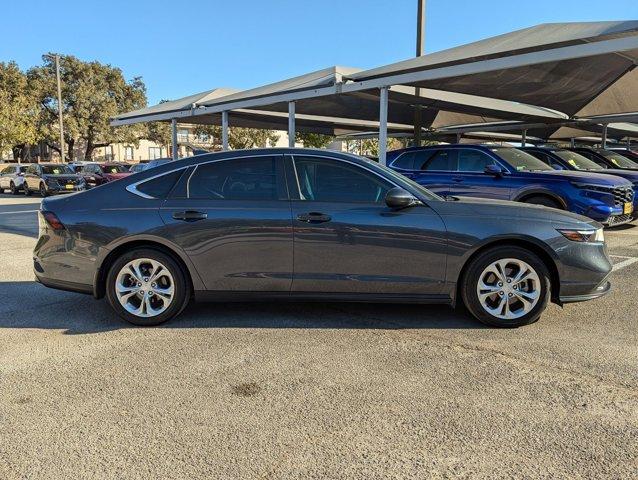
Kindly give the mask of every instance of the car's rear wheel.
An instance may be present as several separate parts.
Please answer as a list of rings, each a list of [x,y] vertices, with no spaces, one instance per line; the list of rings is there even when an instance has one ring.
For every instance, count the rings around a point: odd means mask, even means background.
[[[487,325],[501,327],[516,327],[534,323],[546,308],[551,295],[551,285],[549,271],[541,259],[531,251],[515,246],[504,246],[488,249],[480,254],[469,264],[462,280],[461,293],[465,305],[475,318]]]
[[[42,197],[46,197],[48,194],[46,187],[47,186],[43,183],[41,183],[39,189],[40,194]]]
[[[131,250],[120,257],[112,264],[107,277],[106,292],[109,303],[122,318],[135,325],[148,326],[158,325],[178,315],[186,306],[190,297],[190,284],[187,279],[186,274],[177,262],[170,256],[157,250],[144,248]]]
[[[31,195],[31,192],[28,186],[26,180],[23,184],[23,191],[26,197]]]
[[[18,189],[12,180],[10,183],[10,193],[14,195],[16,195],[19,193]]]
[[[533,196],[523,200],[523,203],[538,205],[554,208],[562,210],[564,209],[562,205],[556,200],[549,197],[540,195],[541,196]]]

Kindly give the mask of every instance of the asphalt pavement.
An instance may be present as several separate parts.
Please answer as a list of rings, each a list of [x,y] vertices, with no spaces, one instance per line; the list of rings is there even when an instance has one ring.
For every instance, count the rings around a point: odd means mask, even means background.
[[[605,232],[615,266],[612,293],[595,301],[559,307],[552,305],[538,323],[518,329],[490,329],[447,307],[358,304],[192,304],[181,317],[158,328],[133,328],[118,318],[106,303],[87,296],[48,289],[33,281],[31,253],[36,240],[38,197],[0,195],[0,479],[63,478],[361,478],[582,478],[603,479],[636,478],[638,464],[638,225]]]

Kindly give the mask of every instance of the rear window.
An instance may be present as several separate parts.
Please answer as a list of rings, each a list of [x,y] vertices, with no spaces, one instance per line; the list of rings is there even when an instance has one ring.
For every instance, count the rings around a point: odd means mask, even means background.
[[[616,166],[620,168],[638,169],[638,163],[635,162],[624,156],[614,152],[602,150],[598,152]]]
[[[181,169],[141,183],[136,187],[138,191],[155,198],[160,199],[164,198],[169,194],[173,187],[184,171],[184,169]]]

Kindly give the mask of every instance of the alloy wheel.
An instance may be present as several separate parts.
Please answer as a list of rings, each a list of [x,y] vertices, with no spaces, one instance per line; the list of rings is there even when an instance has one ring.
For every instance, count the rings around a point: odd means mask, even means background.
[[[495,261],[486,267],[479,277],[477,288],[478,299],[483,309],[492,316],[501,319],[510,320],[519,318],[530,312],[537,304],[541,295],[541,282],[538,273],[527,263],[521,260],[512,258],[508,258]]]
[[[123,266],[116,277],[115,286],[116,297],[125,310],[135,316],[147,318],[159,315],[165,311],[171,304],[175,296],[175,285],[173,277],[167,267],[156,260],[145,258],[139,258],[131,261]]]

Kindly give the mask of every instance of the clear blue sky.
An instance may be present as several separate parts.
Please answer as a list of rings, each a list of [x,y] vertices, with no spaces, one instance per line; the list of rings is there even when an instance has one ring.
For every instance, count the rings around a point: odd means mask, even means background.
[[[3,20],[0,47],[0,61],[15,60],[24,69],[41,62],[41,54],[50,51],[75,55],[85,60],[98,60],[121,68],[127,78],[142,76],[147,86],[149,103],[154,104],[163,98],[172,99],[220,86],[249,88],[337,64],[365,68],[370,68],[414,56],[416,0],[180,0],[108,0],[101,2],[70,0],[5,0],[1,6]],[[620,20],[638,19],[638,0],[427,0],[426,27],[426,52],[432,52],[544,22]]]

